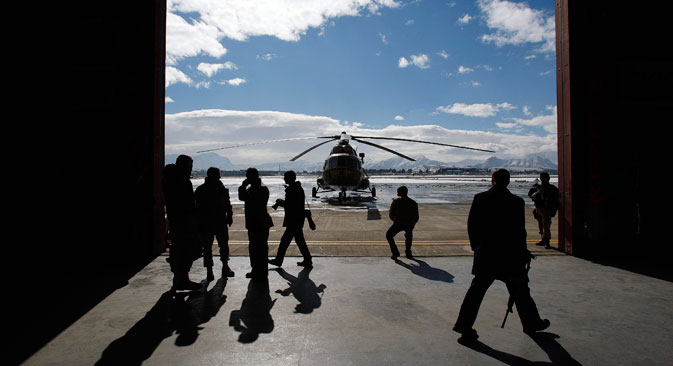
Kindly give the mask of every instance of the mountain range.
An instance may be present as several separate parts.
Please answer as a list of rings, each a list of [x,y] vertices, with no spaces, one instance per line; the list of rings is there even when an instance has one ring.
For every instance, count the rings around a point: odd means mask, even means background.
[[[424,156],[420,156],[413,162],[400,157],[394,157],[379,161],[365,162],[365,168],[369,170],[380,169],[394,169],[398,170],[427,171],[433,172],[443,168],[457,167],[462,168],[490,169],[497,168],[506,168],[513,171],[530,170],[558,170],[558,165],[546,157],[539,155],[531,155],[524,158],[516,159],[502,159],[495,157],[491,157],[485,160],[465,160],[454,163],[447,163],[430,159]],[[216,167],[227,171],[247,169],[250,165],[234,164],[227,158],[211,152],[192,156],[194,160],[193,170],[205,170],[211,167]],[[299,160],[294,162],[285,161],[281,162],[274,162],[254,165],[257,169],[265,171],[283,171],[287,170],[302,171],[322,171],[323,162],[311,162]],[[167,163],[175,162],[178,154],[169,154],[164,158]]]

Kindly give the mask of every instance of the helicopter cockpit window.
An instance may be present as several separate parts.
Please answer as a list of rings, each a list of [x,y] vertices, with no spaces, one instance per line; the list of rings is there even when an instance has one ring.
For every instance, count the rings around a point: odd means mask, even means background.
[[[325,164],[324,169],[344,168],[349,169],[360,169],[360,163],[357,159],[346,156],[336,156],[328,159]]]

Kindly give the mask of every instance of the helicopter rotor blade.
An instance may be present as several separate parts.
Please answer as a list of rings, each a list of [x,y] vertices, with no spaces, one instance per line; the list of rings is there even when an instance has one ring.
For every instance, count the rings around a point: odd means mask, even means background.
[[[367,141],[356,139],[355,137],[351,136],[352,139],[364,144],[365,144],[384,150],[404,158],[409,160],[412,161],[416,161],[416,160],[400,153],[385,147]]]
[[[289,141],[301,140],[305,140],[319,138],[327,138],[334,139],[336,136],[326,136],[324,137],[306,137],[292,138],[272,140],[259,142],[250,143],[233,145],[223,147],[219,148],[196,151],[196,153],[201,153],[214,151],[239,147],[257,145],[271,143]]]
[[[447,144],[434,142],[425,141],[409,139],[395,138],[386,137],[364,136],[350,136],[354,139],[358,139],[360,142],[364,142],[360,139],[364,138],[371,139],[378,139],[391,140],[402,141],[413,142],[445,146],[464,149],[479,151],[486,152],[494,153],[495,151],[464,146]]]
[[[298,155],[289,160],[291,161],[294,161],[307,153],[320,146],[324,144],[328,143],[337,139],[338,137],[339,136],[335,137],[330,137],[329,136],[330,140],[325,141],[318,144],[304,151]],[[326,137],[320,137],[323,138],[328,138]]]

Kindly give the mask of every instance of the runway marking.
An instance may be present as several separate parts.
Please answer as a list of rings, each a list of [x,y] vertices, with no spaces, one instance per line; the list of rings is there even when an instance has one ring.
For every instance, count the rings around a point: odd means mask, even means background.
[[[388,241],[307,241],[307,245],[340,246],[388,246]],[[417,240],[413,241],[413,246],[452,245],[470,245],[469,241],[465,240],[440,240],[428,241]],[[230,240],[228,244],[237,245],[241,245],[248,244],[248,241],[234,240]],[[538,240],[527,240],[527,244],[534,244],[538,242]],[[558,240],[551,240],[549,244],[558,244]],[[398,240],[399,243],[403,243],[403,240]],[[269,244],[275,244],[274,242]]]

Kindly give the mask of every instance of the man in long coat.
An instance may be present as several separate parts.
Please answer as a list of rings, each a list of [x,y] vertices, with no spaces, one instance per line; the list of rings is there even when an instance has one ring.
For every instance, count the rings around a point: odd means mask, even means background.
[[[513,299],[520,317],[524,332],[530,334],[547,328],[550,324],[548,320],[541,319],[535,303],[530,294],[526,267],[532,257],[526,246],[525,212],[523,199],[511,193],[507,188],[510,178],[509,172],[503,168],[492,173],[492,189],[475,195],[468,217],[468,233],[471,247],[474,252],[474,260],[471,274],[475,276],[466,294],[453,330],[463,335],[464,340],[474,340],[479,336],[473,328],[483,297],[490,286],[496,279],[505,282],[510,295]]]

